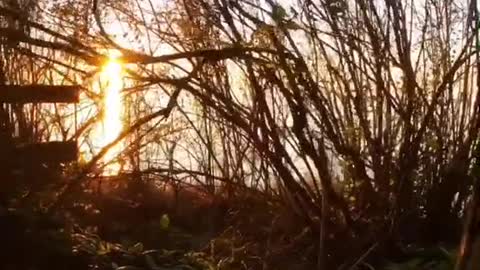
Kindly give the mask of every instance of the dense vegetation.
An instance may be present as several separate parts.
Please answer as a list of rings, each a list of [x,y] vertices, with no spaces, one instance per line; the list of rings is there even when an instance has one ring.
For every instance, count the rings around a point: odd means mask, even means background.
[[[11,0],[0,3],[0,84],[81,85],[83,94],[76,111],[67,105],[13,104],[0,103],[0,230],[7,240],[0,253],[0,269],[427,269],[453,269],[470,200],[476,208],[474,152],[480,129],[480,110],[477,1],[339,0],[258,1],[242,0],[74,0]],[[124,64],[123,130],[117,138],[96,150],[98,124],[109,108],[103,107],[104,92],[98,90],[99,74],[112,49],[120,54],[118,60]],[[52,165],[30,160],[19,167],[6,149],[11,145],[59,139],[77,141],[83,153],[78,162]],[[104,176],[101,169],[119,163],[118,176]],[[469,257],[462,250],[459,262]],[[469,245],[475,235],[464,236]]]

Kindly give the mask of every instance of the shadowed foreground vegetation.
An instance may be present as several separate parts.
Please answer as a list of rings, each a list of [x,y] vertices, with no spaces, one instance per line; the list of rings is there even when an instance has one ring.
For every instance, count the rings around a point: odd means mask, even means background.
[[[17,193],[19,197],[9,196],[9,208],[2,208],[0,224],[7,244],[1,250],[1,269],[221,269],[316,269],[318,261],[318,241],[314,232],[279,199],[251,189],[240,189],[228,197],[208,194],[202,188],[189,186],[179,187],[177,196],[171,187],[153,187],[149,182],[156,178],[148,175],[125,176],[91,179],[87,186],[69,195],[62,206],[53,210],[41,205],[49,200],[48,196],[55,191],[45,186],[35,191],[35,195]],[[393,251],[379,243],[368,250],[368,255],[355,262],[354,269],[443,269],[454,269],[456,240],[441,244],[413,241],[401,248],[400,242]],[[348,245],[339,241],[339,236],[332,234],[325,242],[333,256],[345,258],[345,263],[349,257],[348,253],[357,248],[355,242]],[[415,240],[419,232],[405,232],[401,236]],[[107,181],[127,184],[100,186],[99,181]],[[344,241],[351,241],[351,236],[343,237]],[[13,189],[8,194],[15,194]]]

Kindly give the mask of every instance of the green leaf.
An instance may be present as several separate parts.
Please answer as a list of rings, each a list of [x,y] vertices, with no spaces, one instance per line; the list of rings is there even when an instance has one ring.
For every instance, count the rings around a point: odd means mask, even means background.
[[[163,214],[161,218],[160,219],[160,225],[161,229],[166,230],[169,228],[170,224],[170,220],[168,215],[167,214]]]
[[[110,251],[111,253],[112,247],[111,249],[111,244],[107,242],[102,242],[102,244],[101,242],[97,251],[97,254],[100,255],[105,255],[109,253]]]
[[[287,14],[285,9],[280,5],[277,4],[273,6],[272,11],[272,16],[273,20],[277,22],[281,22],[286,16]]]
[[[144,270],[146,269],[134,266],[122,266],[120,267],[119,267],[115,270]]]

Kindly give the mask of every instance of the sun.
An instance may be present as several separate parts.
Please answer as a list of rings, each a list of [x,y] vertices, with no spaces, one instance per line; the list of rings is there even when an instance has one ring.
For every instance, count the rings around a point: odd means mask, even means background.
[[[114,141],[119,136],[123,129],[122,116],[122,111],[123,105],[122,103],[121,92],[123,88],[123,67],[121,61],[118,59],[120,55],[115,52],[109,53],[109,58],[103,67],[100,76],[101,80],[106,81],[106,85],[102,88],[103,94],[103,117],[102,121],[103,125],[103,129],[101,141],[102,147],[104,147]],[[110,149],[104,158],[104,162],[109,162],[119,154],[121,150],[121,144],[116,147]],[[120,168],[120,164],[116,163],[111,163],[104,168],[104,175],[108,175],[117,174]]]

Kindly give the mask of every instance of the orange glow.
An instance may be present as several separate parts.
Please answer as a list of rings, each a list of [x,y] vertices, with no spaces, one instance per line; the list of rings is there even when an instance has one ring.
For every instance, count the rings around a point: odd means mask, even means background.
[[[103,133],[101,137],[101,146],[104,147],[114,141],[120,134],[123,128],[122,117],[122,108],[121,91],[123,87],[123,83],[122,79],[123,71],[122,63],[116,58],[120,55],[111,52],[109,61],[105,64],[99,77],[103,80],[106,80],[107,83],[103,90],[104,95],[103,106]],[[116,175],[120,169],[120,165],[118,162],[109,164],[104,168],[103,175]],[[104,158],[104,162],[109,162],[119,154],[121,150],[121,145],[117,145],[117,146],[109,150]]]

